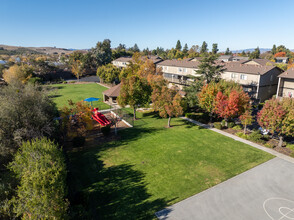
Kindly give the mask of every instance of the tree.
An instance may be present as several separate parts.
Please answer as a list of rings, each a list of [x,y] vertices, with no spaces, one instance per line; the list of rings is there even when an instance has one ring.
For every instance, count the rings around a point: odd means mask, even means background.
[[[286,52],[279,52],[275,54],[274,53],[274,57],[286,57]]]
[[[188,47],[187,42],[184,46],[183,51],[182,51],[185,57],[186,56],[188,55]]]
[[[250,99],[247,93],[246,93],[242,90],[237,91],[228,87],[229,91],[223,91],[225,92],[219,91],[215,99],[215,103],[214,112],[215,113],[220,117],[225,119],[225,120],[227,124],[228,119],[231,119],[241,115],[247,110],[251,107],[250,106],[249,103]]]
[[[212,46],[212,52],[213,54],[217,54],[218,50],[219,52],[218,46],[217,42],[216,44],[215,42]]]
[[[83,66],[80,60],[75,60],[77,61],[73,61],[71,71],[72,69],[72,72],[76,77],[78,80],[79,82],[79,78],[83,75]]]
[[[189,107],[193,107],[197,105],[199,103],[198,98],[198,94],[201,90],[203,86],[203,81],[198,79],[194,79],[194,80],[191,84],[191,85],[185,87],[184,90],[186,93],[185,99],[187,100],[187,103]]]
[[[206,42],[204,40],[203,43],[201,47],[200,53],[202,53],[203,54],[208,52],[208,46]]]
[[[249,109],[245,111],[239,118],[241,122],[244,127],[244,136],[246,133],[247,126],[252,124],[254,120],[252,114],[250,110]]]
[[[225,54],[226,55],[231,55],[233,53],[228,49],[230,48],[227,48]]]
[[[33,73],[33,68],[25,64],[21,64],[23,65],[14,65],[3,71],[3,79],[9,84],[13,83],[14,81],[18,81],[22,83],[25,83],[32,77]]]
[[[251,53],[249,57],[251,59],[259,59],[260,57],[260,50],[258,46],[254,51],[254,52]]]
[[[55,143],[45,138],[44,138],[21,143],[20,149],[15,156],[14,161],[9,164],[9,168],[14,172],[20,183],[16,191],[16,196],[12,198],[11,202],[13,205],[13,210],[17,216],[23,219],[63,219],[67,216],[66,212],[68,207],[68,203],[65,199],[67,189],[66,184],[66,169],[65,160],[61,151]]]
[[[180,40],[178,40],[175,48],[176,50],[181,51],[182,48]]]
[[[294,103],[293,99],[289,98],[284,98],[281,100],[276,99],[272,98],[274,99],[267,100],[264,105],[262,110],[259,113],[258,111],[257,120],[260,126],[268,130],[273,134],[276,132],[278,134],[279,138],[279,147],[282,147],[283,143],[283,137],[286,135],[293,136],[294,132],[294,119],[293,115]]]
[[[272,55],[276,54],[277,53],[277,49],[275,44],[274,43],[272,50],[271,51]]]
[[[106,64],[108,65],[101,66],[97,68],[97,75],[100,79],[103,82],[107,83],[111,83],[115,81],[116,80],[118,80],[120,72],[120,69],[115,66],[112,64]]]
[[[169,87],[164,86],[161,88],[155,88],[152,93],[152,99],[153,107],[155,111],[158,111],[160,116],[165,118],[168,117],[168,123],[167,127],[170,127],[171,118],[173,117],[177,117],[183,113],[183,109],[181,105],[181,97],[178,93],[177,91],[167,88]]]
[[[6,156],[14,153],[16,149],[20,146],[21,142],[45,136],[50,137],[57,136],[56,131],[57,131],[54,119],[57,114],[57,110],[53,101],[49,97],[43,87],[37,86],[31,84],[23,85],[19,83],[15,84],[12,84],[0,90],[0,156],[4,155]]]
[[[135,43],[133,47],[129,48],[129,50],[135,53],[138,52],[140,52],[140,50],[137,44]]]
[[[244,50],[243,50],[241,55],[242,57],[246,57],[247,56]]]
[[[91,48],[93,49],[91,51],[93,55],[97,66],[104,65],[110,63],[112,58],[111,42],[109,39],[105,39],[103,42],[99,42],[97,43],[95,48]]]
[[[210,83],[212,81],[219,81],[219,75],[225,70],[222,65],[216,64],[217,56],[215,55],[211,55],[207,54],[200,60],[200,64],[198,66],[198,70],[196,70],[196,73],[201,75],[206,81],[208,83]]]
[[[130,75],[126,78],[123,78],[121,82],[121,88],[120,93],[118,97],[118,103],[123,107],[129,104],[132,109],[133,107],[134,120],[136,120],[136,110],[139,106],[143,106],[149,103],[150,102],[151,88],[148,83],[147,79],[139,77],[138,75]]]

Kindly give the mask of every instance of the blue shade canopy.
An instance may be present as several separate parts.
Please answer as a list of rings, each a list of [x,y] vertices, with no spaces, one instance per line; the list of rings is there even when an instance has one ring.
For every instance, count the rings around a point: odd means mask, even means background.
[[[89,102],[97,101],[101,98],[97,98],[92,97],[84,99],[84,101]]]

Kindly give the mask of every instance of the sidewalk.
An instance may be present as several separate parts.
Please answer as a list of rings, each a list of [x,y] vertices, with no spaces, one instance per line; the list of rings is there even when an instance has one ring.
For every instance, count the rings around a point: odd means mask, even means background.
[[[213,131],[228,137],[240,142],[244,143],[251,146],[264,151],[273,155],[284,160],[294,163],[294,158],[288,156],[278,152],[274,150],[260,145],[250,141],[244,139],[234,135],[228,133],[215,128],[211,128],[209,125],[200,123],[200,122],[184,117],[179,117],[181,118],[197,125]]]

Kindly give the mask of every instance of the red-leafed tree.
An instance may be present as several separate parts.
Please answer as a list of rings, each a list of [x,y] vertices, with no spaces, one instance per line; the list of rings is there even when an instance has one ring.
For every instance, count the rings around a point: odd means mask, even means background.
[[[260,126],[268,130],[273,134],[276,132],[278,134],[279,138],[279,146],[280,148],[283,144],[283,137],[286,135],[293,136],[294,132],[294,115],[293,117],[294,110],[293,112],[294,106],[294,100],[290,98],[285,98],[281,100],[275,99],[267,100],[263,108],[258,114],[257,120]]]
[[[279,52],[275,54],[274,57],[286,57],[286,52]]]
[[[182,99],[178,92],[174,90],[170,89],[165,86],[161,87],[157,87],[153,89],[152,97],[153,107],[155,111],[158,111],[160,116],[165,118],[168,117],[168,123],[167,127],[170,127],[171,117],[176,117],[182,114],[183,113],[183,109],[181,105],[181,101]]]
[[[226,95],[220,91],[218,93],[215,99],[215,102],[214,111],[219,117],[224,118],[226,122],[230,119],[238,116],[242,114],[251,107],[249,103],[250,99],[248,95],[243,91],[229,90],[231,91],[225,91]]]

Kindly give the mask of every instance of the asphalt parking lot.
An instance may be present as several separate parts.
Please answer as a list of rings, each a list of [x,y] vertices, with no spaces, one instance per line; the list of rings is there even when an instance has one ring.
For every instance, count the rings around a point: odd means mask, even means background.
[[[260,165],[230,179],[209,189],[184,200],[156,213],[156,215],[159,219],[180,220],[205,220],[280,220],[294,219],[294,164],[279,158],[274,158]]]

